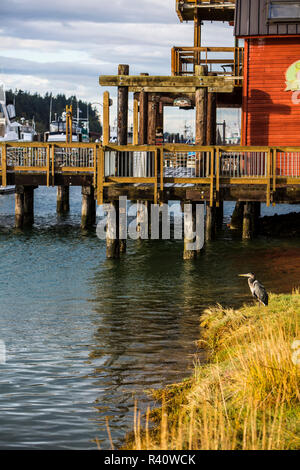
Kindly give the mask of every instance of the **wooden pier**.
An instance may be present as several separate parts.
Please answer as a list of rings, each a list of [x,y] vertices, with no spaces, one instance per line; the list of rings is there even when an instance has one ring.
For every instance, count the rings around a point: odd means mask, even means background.
[[[272,203],[300,203],[300,147],[275,148],[271,147],[207,146],[172,144],[158,146],[142,145],[114,145],[104,146],[94,143],[51,144],[43,143],[0,143],[0,185],[63,187],[75,186],[92,187],[95,193],[95,198],[99,204],[126,194],[130,200],[150,200],[156,203],[174,198],[182,200],[206,201],[210,206],[217,205],[222,201],[256,201],[265,202],[268,206]]]
[[[246,37],[246,48],[240,47],[237,32],[233,47],[201,47],[201,26],[203,20],[234,22],[236,7],[239,20],[238,29],[242,31],[243,22],[247,21],[247,12],[240,13],[244,5],[241,1],[210,0],[182,0],[175,3],[180,21],[194,21],[194,44],[190,47],[174,46],[171,52],[171,76],[150,76],[146,73],[131,77],[129,65],[120,64],[116,75],[99,77],[100,86],[117,88],[118,145],[110,144],[110,96],[106,90],[103,95],[103,143],[0,143],[0,182],[1,186],[16,185],[16,227],[33,221],[33,198],[34,188],[41,185],[58,187],[57,211],[62,213],[68,211],[68,186],[82,186],[82,229],[95,224],[95,201],[100,205],[106,202],[117,207],[121,195],[132,201],[145,201],[161,204],[173,200],[207,204],[206,240],[213,239],[221,219],[224,201],[238,201],[237,213],[242,213],[243,238],[251,238],[255,232],[255,221],[259,212],[259,203],[300,203],[300,149],[298,135],[294,136],[283,126],[279,144],[275,143],[277,136],[268,120],[272,113],[276,113],[282,106],[264,100],[255,104],[255,112],[259,114],[260,120],[257,125],[252,118],[253,109],[253,95],[247,95],[255,72],[249,72],[249,53],[260,57],[261,40],[252,42]],[[167,144],[163,143],[164,110],[166,106],[195,110],[195,145]],[[243,108],[242,130],[248,132],[241,136],[245,146],[217,146],[216,124],[219,107],[226,108]],[[107,245],[108,257],[116,257],[127,248],[124,240],[117,245],[108,238]],[[128,145],[128,105],[131,93],[133,98],[133,143]],[[285,73],[271,87],[285,87]],[[286,132],[292,145],[281,145]],[[260,112],[261,106],[269,106],[267,116]],[[287,93],[286,98],[290,107],[294,105]],[[281,27],[279,36],[289,34]],[[261,133],[264,137],[264,145],[259,145]],[[293,41],[300,46],[299,34]],[[271,47],[275,40],[272,29]],[[246,33],[251,37],[251,27]]]

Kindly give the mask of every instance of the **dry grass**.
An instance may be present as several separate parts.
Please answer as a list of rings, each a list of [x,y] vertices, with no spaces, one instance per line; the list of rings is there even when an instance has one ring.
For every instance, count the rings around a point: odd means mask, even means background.
[[[246,306],[238,310],[226,310],[219,306],[207,310],[201,318],[202,334],[201,345],[207,347],[209,359],[206,365],[195,364],[194,377],[182,383],[171,386],[162,391],[154,392],[154,397],[161,403],[161,407],[147,413],[142,420],[137,408],[135,413],[134,436],[126,442],[125,449],[170,450],[271,450],[300,449],[299,365],[293,364],[291,344],[299,337],[298,324],[300,312],[300,292],[296,291],[291,295],[271,295],[269,308]]]

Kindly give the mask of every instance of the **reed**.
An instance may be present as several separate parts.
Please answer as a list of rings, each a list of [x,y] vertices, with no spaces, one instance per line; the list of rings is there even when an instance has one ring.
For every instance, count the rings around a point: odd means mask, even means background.
[[[270,306],[264,309],[256,306],[244,306],[238,310],[225,309],[218,305],[205,311],[201,318],[202,336],[199,345],[206,348],[208,353],[208,361],[204,365],[196,363],[192,377],[184,382],[170,386],[161,391],[153,391],[153,397],[162,404],[142,417],[135,411],[135,430],[134,437],[126,441],[125,449],[166,450],[274,450],[300,449],[299,366],[292,359],[292,344],[299,336],[300,292],[295,290],[292,295],[270,295]]]

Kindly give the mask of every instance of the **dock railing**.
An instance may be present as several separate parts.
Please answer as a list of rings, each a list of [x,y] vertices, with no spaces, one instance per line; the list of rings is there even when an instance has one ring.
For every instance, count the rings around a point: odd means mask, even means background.
[[[244,48],[240,47],[173,47],[171,51],[171,70],[173,76],[187,76],[195,74],[195,65],[208,65],[208,71],[223,76],[232,76],[236,77],[235,84],[237,86],[241,86],[242,82],[244,62]]]
[[[98,143],[0,143],[0,168],[1,184],[6,187],[9,174],[38,174],[46,176],[43,185],[56,186],[55,176],[59,174],[70,175],[89,175],[96,191],[98,204],[103,204],[105,188],[117,185],[132,185],[149,186],[153,192],[154,202],[158,202],[159,198],[168,187],[176,185],[199,188],[207,186],[209,190],[209,201],[211,205],[219,203],[221,185],[263,185],[266,189],[266,202],[269,206],[278,185],[300,185],[300,147],[253,147],[231,146],[204,146],[173,144],[165,144],[161,146],[133,145],[120,146],[116,145],[103,146]]]

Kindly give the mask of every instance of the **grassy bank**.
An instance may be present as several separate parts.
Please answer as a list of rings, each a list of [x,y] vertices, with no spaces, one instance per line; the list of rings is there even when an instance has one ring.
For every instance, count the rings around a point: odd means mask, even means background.
[[[208,363],[204,365],[196,364],[193,376],[182,383],[170,386],[163,390],[152,393],[159,404],[158,408],[148,413],[144,419],[136,412],[134,434],[127,442],[125,449],[202,450],[217,449],[221,450],[256,449],[300,449],[300,397],[299,384],[300,366],[295,363],[296,353],[293,357],[292,343],[299,337],[298,323],[300,314],[300,292],[295,292],[291,295],[271,295],[269,307],[245,306],[238,310],[225,310],[220,306],[206,310],[201,318],[202,338],[199,344],[208,350]]]

